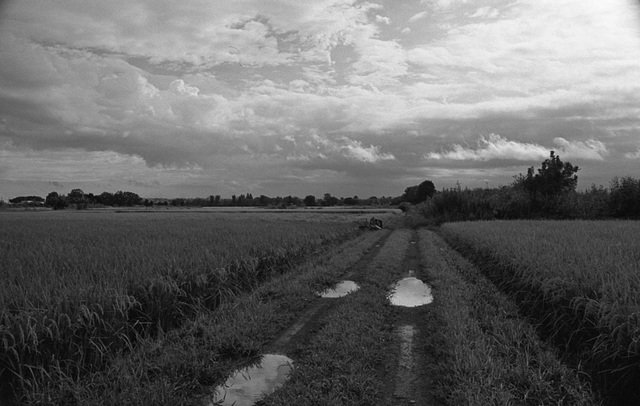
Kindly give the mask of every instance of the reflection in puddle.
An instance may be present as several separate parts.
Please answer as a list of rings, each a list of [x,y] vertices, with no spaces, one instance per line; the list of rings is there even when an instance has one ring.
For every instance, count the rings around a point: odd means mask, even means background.
[[[216,389],[217,392],[209,406],[216,405],[224,405],[247,406],[252,405],[262,398],[263,396],[272,392],[278,387],[282,385],[287,378],[293,363],[291,359],[283,355],[267,354],[262,357],[259,364],[239,370],[222,385]]]
[[[358,290],[359,286],[353,281],[346,280],[339,283],[335,288],[326,290],[320,293],[320,296],[324,298],[337,298],[345,296],[350,293]]]
[[[433,298],[430,287],[420,280],[414,277],[408,277],[400,280],[393,288],[389,296],[389,299],[392,305],[408,307],[414,307],[424,305],[432,302]]]

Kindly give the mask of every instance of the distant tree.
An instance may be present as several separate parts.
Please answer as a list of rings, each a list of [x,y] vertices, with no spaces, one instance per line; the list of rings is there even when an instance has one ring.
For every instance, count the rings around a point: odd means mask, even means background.
[[[339,199],[338,198],[333,196],[329,193],[325,193],[324,196],[323,201],[325,206],[334,206],[338,203]]]
[[[620,178],[616,177],[610,182],[610,189],[611,189],[609,201],[610,212],[615,217],[640,218],[640,179],[635,179],[629,176]]]
[[[113,206],[114,204],[114,195],[111,193],[105,191],[96,197],[96,201],[100,204],[107,206]]]
[[[112,198],[112,206],[131,206],[138,205],[142,204],[142,198],[135,193],[126,191],[117,191]],[[184,199],[181,204],[184,205]]]
[[[70,205],[74,205],[78,209],[85,209],[88,203],[84,193],[82,189],[73,189],[67,196],[67,201]]]
[[[17,204],[27,202],[44,203],[45,201],[46,200],[39,196],[19,196],[9,200],[10,203]]]
[[[419,202],[418,199],[418,186],[411,186],[406,188],[404,193],[402,196],[402,200],[403,202],[407,202],[412,204],[416,204]]]
[[[356,205],[358,204],[358,200],[357,196],[352,197],[348,197],[344,199],[344,204],[347,205]]]
[[[313,195],[306,195],[303,201],[305,206],[315,206],[316,204],[316,197]]]
[[[417,195],[418,201],[419,202],[423,202],[434,195],[436,191],[435,186],[433,182],[429,180],[427,180],[418,185]]]
[[[413,204],[421,203],[425,201],[429,198],[433,196],[436,192],[435,187],[432,181],[426,180],[419,185],[407,187],[403,195],[402,196],[401,201],[406,202]]]
[[[519,174],[515,179],[514,186],[523,188],[529,192],[534,198],[556,196],[568,192],[575,191],[577,184],[578,178],[576,174],[580,168],[568,162],[562,162],[559,156],[553,151],[550,151],[550,157],[543,162],[541,167],[534,175],[534,168],[530,167],[525,175]]]
[[[47,195],[45,201],[45,205],[54,209],[55,210],[65,209],[68,205],[65,195],[60,195],[56,192],[52,192]]]
[[[260,195],[258,199],[260,207],[261,206],[267,206],[271,204],[272,199],[269,197],[265,195]]]

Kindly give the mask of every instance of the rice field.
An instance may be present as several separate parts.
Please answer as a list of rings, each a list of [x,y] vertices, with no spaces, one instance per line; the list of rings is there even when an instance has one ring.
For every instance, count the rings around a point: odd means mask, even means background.
[[[324,245],[354,236],[358,226],[352,221],[324,216],[307,216],[303,219],[285,214],[145,213],[90,212],[0,213],[0,362],[0,399],[13,393],[32,390],[43,382],[77,376],[99,369],[115,354],[132,349],[138,340],[176,327],[203,306],[212,309],[240,292],[250,290],[271,277],[285,272],[302,259],[322,250]]]
[[[491,280],[518,300],[523,309],[541,322],[541,331],[577,362],[587,366],[593,381],[609,397],[623,402],[638,396],[637,382],[640,376],[640,222],[626,221],[488,221],[443,224],[441,232],[447,241],[475,260]]]

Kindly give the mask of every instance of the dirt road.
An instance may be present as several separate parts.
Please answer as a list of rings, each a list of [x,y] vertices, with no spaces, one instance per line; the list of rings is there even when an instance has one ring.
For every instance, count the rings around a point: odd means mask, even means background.
[[[578,379],[578,373],[562,364],[553,349],[538,340],[535,330],[518,313],[517,308],[479,273],[476,268],[453,251],[434,233],[425,229],[416,230],[401,228],[381,230],[365,254],[337,279],[354,281],[360,288],[340,298],[317,298],[310,302],[296,320],[274,340],[263,348],[263,354],[282,354],[289,357],[286,374],[270,388],[271,394],[250,394],[246,404],[236,400],[236,404],[285,405],[418,405],[422,406],[506,404],[597,404],[586,383]],[[391,305],[389,298],[395,284],[403,278],[425,282],[429,287],[433,301],[413,307]]]

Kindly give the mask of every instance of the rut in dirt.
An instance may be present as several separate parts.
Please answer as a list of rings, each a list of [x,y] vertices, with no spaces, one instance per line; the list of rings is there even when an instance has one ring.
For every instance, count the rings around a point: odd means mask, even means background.
[[[407,271],[407,276],[402,280],[409,288],[404,297],[401,296],[390,302],[397,307],[396,333],[400,347],[394,391],[387,403],[396,406],[406,405],[427,406],[441,406],[431,391],[433,379],[429,373],[429,366],[433,361],[424,350],[425,346],[426,335],[433,333],[432,328],[429,324],[427,314],[432,311],[429,304],[433,301],[430,287],[422,281],[428,276],[420,261],[420,253],[418,247],[418,233],[413,231],[409,247],[402,265]]]

